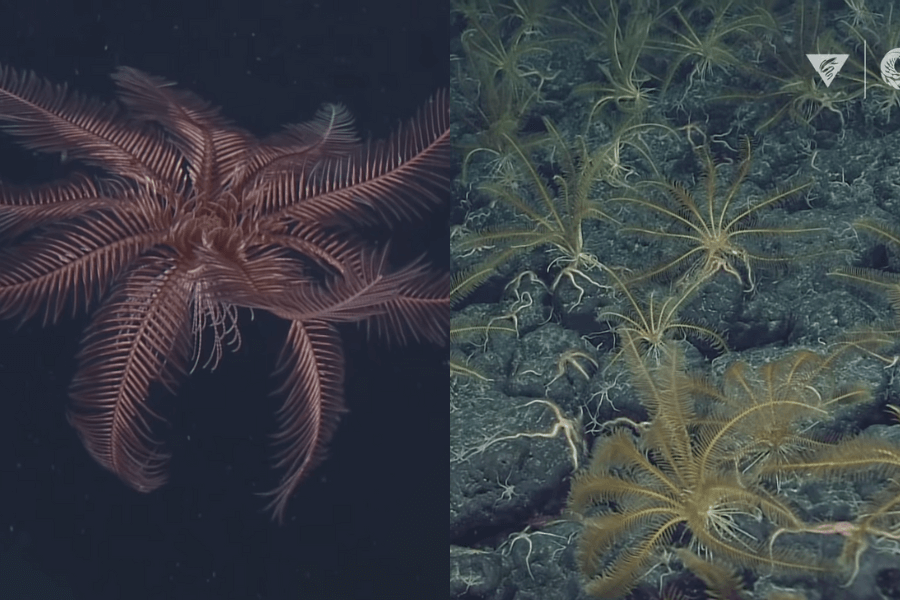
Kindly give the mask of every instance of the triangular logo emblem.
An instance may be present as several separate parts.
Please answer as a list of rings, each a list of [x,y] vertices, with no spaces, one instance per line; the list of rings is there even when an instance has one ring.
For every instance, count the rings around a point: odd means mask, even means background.
[[[831,82],[842,68],[849,55],[847,54],[806,54],[809,61],[820,76],[826,87],[830,87]]]

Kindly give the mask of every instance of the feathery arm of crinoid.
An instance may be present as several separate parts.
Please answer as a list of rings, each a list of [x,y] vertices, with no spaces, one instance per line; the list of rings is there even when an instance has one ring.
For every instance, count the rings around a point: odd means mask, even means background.
[[[843,542],[843,548],[837,562],[840,569],[847,578],[844,587],[850,586],[859,572],[861,555],[875,540],[890,553],[896,553],[896,544],[900,539],[900,490],[897,483],[900,472],[900,445],[886,440],[858,436],[829,445],[810,456],[802,457],[785,464],[766,466],[761,474],[768,478],[802,475],[811,476],[821,479],[836,479],[845,480],[847,476],[888,482],[864,504],[856,509],[856,516],[851,520],[836,522],[828,522],[781,528],[774,534],[770,543],[774,543],[776,537],[793,533],[839,534]]]
[[[114,73],[113,78],[119,88],[118,97],[127,108],[130,116],[138,122],[155,122],[162,126],[169,135],[173,144],[186,159],[186,167],[193,185],[202,188],[204,199],[219,202],[235,172],[246,159],[249,149],[257,144],[251,134],[235,126],[220,114],[220,110],[189,91],[175,88],[172,83],[162,78],[149,75],[131,67],[121,67]]]
[[[421,216],[425,210],[442,202],[449,185],[449,114],[447,90],[442,90],[405,126],[398,129],[387,141],[367,142],[340,156],[332,157],[314,153],[306,160],[284,166],[276,164],[260,173],[247,197],[247,209],[259,210],[264,224],[288,220],[304,223],[317,223],[325,226],[339,224],[349,225],[385,222],[389,224]]]
[[[179,376],[183,374],[190,353],[191,277],[172,253],[161,251],[158,255],[142,257],[114,289],[89,326],[79,358],[80,364],[70,390],[74,405],[69,417],[90,453],[101,465],[115,473],[130,486],[140,491],[149,491],[164,484],[166,456],[159,451],[152,430],[154,419],[159,419],[145,404],[151,381],[161,381],[173,392]]]
[[[291,321],[365,322],[370,333],[400,344],[424,341],[446,346],[449,326],[449,278],[445,272],[430,270],[422,258],[393,271],[389,268],[387,247],[381,250],[369,250],[352,245],[330,248],[332,258],[341,264],[340,276],[331,276],[322,281],[312,278],[291,280],[290,286],[284,283],[284,274],[302,272],[302,266],[286,254],[272,251],[253,253],[241,265],[232,265],[221,262],[210,266],[208,279],[212,282],[207,292],[220,302],[264,310]]]
[[[871,389],[860,384],[840,384],[834,380],[833,372],[836,364],[851,348],[845,345],[826,355],[801,350],[765,364],[754,370],[742,361],[734,362],[725,372],[720,392],[714,395],[715,401],[707,404],[709,420],[702,423],[701,430],[710,434],[700,461],[705,464],[731,461],[740,471],[752,476],[761,469],[775,468],[830,445],[823,436],[810,431],[816,425],[832,421],[838,408],[871,401]]]
[[[64,180],[34,185],[0,185],[0,241],[13,241],[21,234],[42,225],[80,216],[92,210],[109,209],[122,202],[114,197],[118,192],[117,186],[107,181],[102,187],[84,175],[76,173]]]
[[[900,320],[900,275],[894,273],[867,268],[855,267],[842,267],[828,274],[848,281],[854,284],[883,292],[889,301],[896,317]],[[853,223],[854,229],[864,232],[885,243],[896,251],[900,251],[900,228],[892,224],[869,219],[861,219]]]
[[[66,152],[68,157],[135,181],[152,181],[158,183],[177,180],[176,174],[179,167],[179,153],[158,127],[128,118],[118,105],[105,103],[67,90],[67,86],[50,83],[29,72],[20,73],[9,67],[0,66],[0,121],[4,122],[3,128],[30,149],[46,152]]]
[[[900,274],[871,268],[847,266],[839,268],[829,273],[829,275],[848,282],[854,285],[876,291],[884,296],[890,304],[893,314],[893,323],[883,321],[854,330],[844,334],[840,343],[855,347],[882,361],[889,366],[896,365],[900,357],[883,352],[895,345],[900,335]],[[900,250],[900,230],[892,224],[868,219],[860,219],[853,224],[854,229],[870,234],[896,251]]]
[[[297,486],[325,457],[326,446],[333,435],[341,415],[345,410],[343,399],[344,362],[340,337],[333,326],[322,320],[309,320],[305,322],[293,321],[276,372],[285,376],[285,381],[275,393],[286,393],[286,397],[278,413],[279,429],[274,438],[277,447],[276,468],[286,471],[276,489],[266,494],[273,497],[268,507],[277,521],[282,522],[288,500]]]
[[[138,256],[165,239],[166,215],[151,201],[116,199],[117,205],[86,212],[85,205],[114,203],[113,198],[77,197],[77,192],[68,200],[61,186],[47,192],[49,203],[29,207],[34,209],[31,221],[39,221],[42,215],[39,209],[45,208],[49,219],[61,219],[39,229],[40,235],[31,236],[19,244],[0,250],[0,317],[18,315],[26,319],[41,311],[45,322],[56,321],[66,306],[71,303],[73,313],[90,306],[95,299],[101,296],[119,272]],[[90,186],[85,184],[84,190],[91,190]]]
[[[276,172],[286,174],[294,170],[301,170],[322,160],[344,157],[358,151],[359,140],[355,130],[352,116],[346,107],[336,104],[326,104],[316,114],[313,120],[303,123],[287,125],[283,131],[268,136],[259,142],[248,155],[237,171],[232,183],[236,189],[242,189],[251,183],[262,173],[266,173],[265,178],[272,178]]]

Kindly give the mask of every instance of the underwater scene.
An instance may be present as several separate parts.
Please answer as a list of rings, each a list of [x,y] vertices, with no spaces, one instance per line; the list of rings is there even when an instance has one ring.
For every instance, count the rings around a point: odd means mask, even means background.
[[[450,336],[450,597],[456,599],[891,599],[900,598],[900,128],[900,6],[878,0],[778,1],[453,0],[451,12],[451,117],[458,161],[450,219],[453,313]]]

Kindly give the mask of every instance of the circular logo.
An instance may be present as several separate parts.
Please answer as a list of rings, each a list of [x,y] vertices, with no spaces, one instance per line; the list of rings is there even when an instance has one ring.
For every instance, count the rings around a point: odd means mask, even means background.
[[[884,82],[895,89],[900,89],[900,74],[897,70],[896,65],[897,60],[900,59],[900,48],[894,48],[886,53],[880,64],[880,68],[881,76]]]

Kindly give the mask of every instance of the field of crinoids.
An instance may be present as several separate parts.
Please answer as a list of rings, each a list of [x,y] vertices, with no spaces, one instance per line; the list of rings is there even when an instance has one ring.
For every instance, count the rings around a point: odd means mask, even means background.
[[[457,166],[451,222],[452,290],[450,432],[450,597],[459,599],[718,598],[900,599],[900,423],[900,196],[900,12],[889,2],[854,0],[827,3],[770,1],[453,0],[451,48],[451,107]]]

